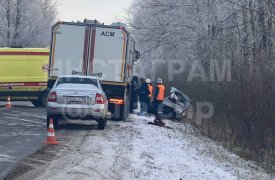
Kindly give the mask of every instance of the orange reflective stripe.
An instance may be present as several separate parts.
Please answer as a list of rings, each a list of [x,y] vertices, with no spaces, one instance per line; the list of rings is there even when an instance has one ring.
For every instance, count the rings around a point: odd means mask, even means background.
[[[152,97],[153,93],[153,86],[149,84],[148,83],[148,88],[150,93],[149,96],[150,97]]]
[[[124,104],[124,100],[118,99],[110,99],[109,102],[111,104],[117,104],[121,105]]]
[[[165,90],[165,86],[161,84],[156,86],[159,88],[159,93],[157,99],[157,100],[161,101],[164,100]]]

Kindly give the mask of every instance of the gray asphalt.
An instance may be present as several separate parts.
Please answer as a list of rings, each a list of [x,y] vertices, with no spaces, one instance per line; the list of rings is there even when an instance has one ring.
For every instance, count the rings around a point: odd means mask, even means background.
[[[0,179],[3,179],[17,164],[19,162],[27,156],[33,153],[42,147],[47,135],[46,124],[46,116],[45,109],[41,108],[37,108],[33,107],[31,103],[25,102],[12,103],[13,107],[12,109],[5,109],[3,105],[6,103],[0,101]]]

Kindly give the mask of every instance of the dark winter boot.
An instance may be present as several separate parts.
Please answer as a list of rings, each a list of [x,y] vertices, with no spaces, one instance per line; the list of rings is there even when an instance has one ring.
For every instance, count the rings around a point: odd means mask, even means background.
[[[165,125],[165,123],[161,120],[159,120],[159,126],[164,127]]]
[[[157,118],[154,119],[154,124],[159,125],[159,119]]]

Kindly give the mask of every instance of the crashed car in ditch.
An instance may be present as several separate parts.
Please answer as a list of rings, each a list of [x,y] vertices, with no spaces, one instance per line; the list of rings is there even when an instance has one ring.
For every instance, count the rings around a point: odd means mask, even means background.
[[[165,117],[165,118],[172,119],[181,119],[185,114],[188,109],[189,109],[191,101],[189,97],[185,94],[179,90],[173,87],[172,87],[170,91],[170,93],[168,97],[164,99],[163,104],[163,108],[162,112]]]

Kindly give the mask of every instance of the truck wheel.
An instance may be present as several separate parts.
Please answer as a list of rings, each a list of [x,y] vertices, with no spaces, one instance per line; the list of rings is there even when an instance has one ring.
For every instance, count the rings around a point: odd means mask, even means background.
[[[129,116],[130,109],[129,96],[128,92],[126,91],[125,90],[124,99],[125,99],[125,103],[123,105],[119,105],[115,104],[113,108],[111,108],[111,115],[112,119],[116,120],[117,121],[122,121],[126,120]]]
[[[111,118],[114,120],[118,120],[119,118],[119,114],[117,113],[116,106],[118,105],[115,105],[115,108],[111,110]]]
[[[119,116],[119,120],[124,121],[129,117],[130,108],[129,99],[130,98],[127,98],[126,103],[124,105],[120,106],[120,110],[119,114],[120,112]]]
[[[106,126],[107,120],[106,119],[102,119],[98,121],[98,130],[104,130]]]
[[[33,105],[36,107],[45,107],[46,105],[48,93],[45,92],[45,93],[40,96],[38,100],[36,100],[32,101]]]
[[[46,106],[48,93],[46,92],[44,93],[40,96],[38,100],[37,105],[34,106],[38,107],[45,107]]]
[[[122,105],[124,106],[120,106],[119,119],[119,120],[124,121],[125,121],[127,117],[126,118],[126,114],[125,109],[126,105]]]
[[[43,94],[39,99],[39,104],[42,106],[40,107],[45,107],[47,102],[48,92],[47,92],[43,93]]]
[[[34,100],[36,101],[31,101],[34,106],[37,107],[41,107],[41,103],[40,105],[39,100]]]
[[[112,119],[114,119],[116,121],[123,121],[127,119],[129,115],[129,107],[128,109],[126,104],[122,105],[115,105],[115,108],[112,112],[111,110],[111,115]],[[128,115],[127,112],[127,108],[128,110]]]

